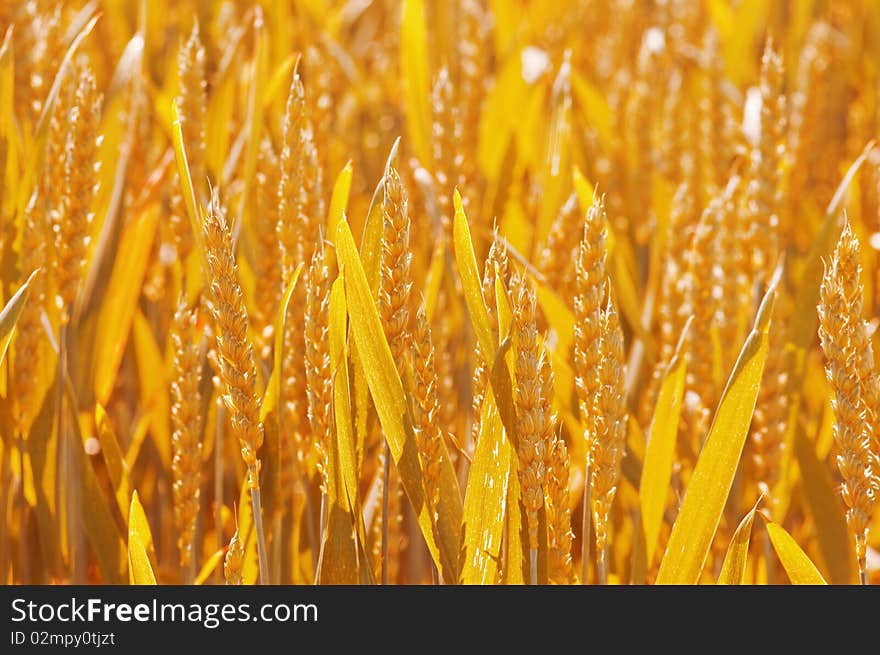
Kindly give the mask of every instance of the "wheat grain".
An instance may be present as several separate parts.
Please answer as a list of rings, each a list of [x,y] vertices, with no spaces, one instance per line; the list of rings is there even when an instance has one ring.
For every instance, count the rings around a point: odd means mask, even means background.
[[[846,292],[851,290],[853,277],[857,279],[858,269],[852,271],[853,255],[857,252],[854,238],[847,222],[830,263],[826,268],[820,291],[819,315],[820,321],[819,335],[826,362],[826,372],[829,384],[834,391],[833,407],[835,414],[834,437],[838,448],[837,463],[843,481],[842,495],[847,508],[847,523],[855,538],[855,550],[863,583],[867,580],[865,557],[867,530],[880,485],[877,475],[876,460],[870,449],[870,429],[865,413],[865,405],[857,363],[860,355],[853,347],[863,339],[864,324],[859,316],[853,316],[853,297]],[[860,294],[861,290],[856,283],[856,292]]]
[[[496,339],[498,334],[497,305],[495,295],[495,282],[498,275],[506,286],[508,275],[508,260],[506,252],[496,233],[486,258],[481,285],[483,295],[490,321],[490,326]],[[475,347],[475,358],[476,362],[473,378],[473,392],[471,404],[471,446],[475,447],[480,431],[480,419],[483,401],[488,387],[489,364],[478,342]]]
[[[650,231],[651,222],[650,171],[653,167],[653,150],[651,134],[651,121],[656,111],[656,94],[652,93],[651,85],[654,80],[655,60],[645,40],[639,51],[633,83],[628,93],[625,108],[624,127],[627,138],[626,181],[627,213],[639,242],[643,242]]]
[[[693,222],[695,200],[687,183],[681,183],[673,197],[664,252],[657,310],[658,352],[659,356],[647,388],[639,407],[639,423],[647,428],[652,417],[659,387],[688,316],[686,297],[687,257],[695,226]]]
[[[730,125],[731,119],[724,93],[721,87],[723,79],[723,60],[720,53],[720,40],[716,29],[709,28],[703,38],[700,60],[703,76],[703,89],[698,102],[699,116],[700,147],[697,164],[706,174],[706,185],[696,188],[704,202],[720,190],[727,175],[731,160],[732,135]]]
[[[547,443],[545,438],[551,422],[542,371],[546,364],[544,351],[539,342],[536,321],[536,293],[522,276],[511,283],[516,295],[514,305],[514,343],[516,348],[515,373],[515,390],[518,469],[521,499],[526,512],[529,548],[534,554],[538,547],[538,512],[542,509],[547,475]],[[536,582],[533,569],[532,582]]]
[[[172,462],[174,509],[181,569],[187,569],[193,560],[193,544],[197,517],[200,503],[201,457],[202,452],[201,435],[202,428],[200,383],[201,361],[200,344],[195,340],[196,312],[182,299],[179,303],[173,319],[170,338],[174,348],[173,377],[171,384],[171,417],[174,430],[172,437]]]
[[[279,218],[278,204],[275,199],[280,183],[280,164],[270,140],[263,139],[260,146],[256,176],[256,194],[254,218],[254,230],[259,250],[255,262],[256,273],[255,278],[254,301],[255,309],[254,326],[264,343],[262,358],[267,359],[274,332],[274,323],[281,294],[282,276],[280,261],[280,250],[276,231]]]
[[[448,69],[444,67],[439,72],[432,88],[432,98],[433,118],[432,122],[433,174],[436,186],[438,211],[440,218],[440,226],[447,241],[451,241],[452,231],[452,198],[454,189],[462,186],[461,169],[462,158],[459,152],[458,145],[462,135],[462,125]],[[463,196],[462,201],[466,210],[468,207],[468,198]]]
[[[13,383],[16,390],[14,410],[17,434],[26,437],[37,410],[35,399],[35,375],[38,368],[39,347],[44,338],[41,324],[47,292],[46,271],[42,270],[31,282],[29,300],[18,319],[13,374]],[[20,271],[27,274],[50,263],[47,259],[47,243],[49,235],[48,217],[33,195],[25,210],[20,261]]]
[[[616,309],[609,295],[606,306],[602,311],[601,324],[600,359],[598,369],[598,386],[595,399],[595,435],[590,444],[591,477],[589,481],[591,486],[592,509],[595,527],[597,566],[600,582],[604,583],[606,571],[607,534],[610,510],[616,491],[625,444],[627,413],[624,396],[624,361],[623,336]]]
[[[693,327],[688,334],[688,345],[687,390],[691,395],[691,400],[684,405],[683,412],[686,426],[691,440],[697,445],[705,435],[710,415],[714,408],[718,391],[713,367],[714,357],[712,326],[718,303],[714,293],[714,283],[711,277],[711,272],[714,262],[714,245],[717,234],[718,216],[723,210],[723,199],[717,195],[709,203],[695,228],[692,242],[687,254],[687,271],[684,281],[686,292],[684,313],[694,315]]]
[[[573,539],[571,524],[571,511],[569,505],[569,480],[570,460],[567,448],[563,439],[558,436],[553,441],[548,472],[547,494],[546,498],[548,509],[548,534],[550,545],[548,556],[548,578],[556,584],[569,584],[573,577],[571,548]]]
[[[600,350],[602,304],[605,300],[607,284],[605,269],[606,251],[605,247],[606,221],[603,200],[597,197],[587,213],[576,265],[577,277],[577,294],[574,300],[575,325],[574,342],[574,358],[576,378],[576,387],[581,418],[585,428],[584,434],[588,447],[592,439],[593,403],[598,384],[597,369]]]
[[[242,571],[244,560],[244,545],[239,536],[237,528],[229,542],[227,550],[224,559],[223,569],[225,581],[227,585],[242,585]]]
[[[62,321],[67,322],[70,317],[70,309],[76,299],[86,258],[89,239],[89,225],[93,216],[91,205],[96,193],[98,168],[97,149],[100,142],[98,127],[100,101],[96,88],[94,74],[89,66],[85,65],[80,74],[69,115],[64,157],[64,192],[54,221],[57,267],[58,303],[62,310]]]
[[[406,349],[406,341],[409,335],[411,278],[410,223],[407,196],[396,170],[392,167],[386,175],[384,190],[383,213],[383,234],[379,297],[379,312],[392,354],[399,367]]]
[[[837,176],[836,167],[841,155],[839,144],[841,140],[839,114],[839,91],[831,74],[834,66],[832,26],[820,20],[810,28],[798,64],[797,85],[792,96],[791,118],[789,139],[794,165],[790,174],[789,199],[794,200],[809,190],[819,207],[825,208],[835,188]],[[806,246],[801,235],[794,233],[798,245],[802,248]],[[796,213],[796,206],[789,210]]]
[[[215,189],[204,222],[205,245],[210,273],[210,286],[213,315],[217,330],[216,340],[220,373],[226,392],[224,402],[229,412],[232,431],[240,446],[242,458],[247,468],[247,481],[254,507],[255,527],[257,531],[261,581],[268,583],[268,561],[261,527],[260,490],[260,477],[261,463],[258,453],[264,438],[263,426],[261,422],[256,387],[256,368],[252,346],[247,336],[248,318],[238,277],[231,235],[221,206],[218,194]]]
[[[205,67],[205,49],[201,41],[198,24],[196,22],[189,37],[179,50],[177,61],[179,84],[179,92],[176,99],[184,145],[186,150],[191,178],[198,197],[202,197],[201,189],[205,188],[206,180],[205,125],[207,106]],[[180,191],[173,195],[174,210],[171,214],[171,225],[178,257],[185,262],[194,244],[193,236]],[[174,187],[179,189],[179,181]]]
[[[323,243],[319,243],[314,250],[305,281],[306,297],[305,324],[305,352],[308,399],[308,412],[314,443],[318,456],[318,466],[322,481],[322,490],[326,493],[328,482],[328,455],[331,424],[330,417],[332,389],[332,381],[328,343],[329,317],[329,273],[326,262]]]
[[[662,148],[661,159],[665,175],[670,182],[677,185],[682,181],[682,170],[684,119],[683,74],[679,69],[675,69],[669,78],[662,110],[661,139]]]
[[[440,498],[440,474],[442,447],[441,427],[438,423],[439,403],[437,391],[438,381],[434,363],[434,351],[429,324],[425,315],[424,307],[420,306],[416,314],[412,346],[412,354],[414,373],[414,382],[413,425],[422,465],[422,474],[428,508],[436,525]]]
[[[545,284],[556,290],[567,305],[571,304],[575,292],[576,262],[579,238],[582,230],[582,216],[576,196],[572,194],[559,211],[552,225],[546,241],[539,255],[538,268],[544,276]]]
[[[604,204],[602,198],[595,198],[587,212],[576,264],[576,295],[574,299],[574,312],[575,318],[573,355],[575,378],[575,388],[585,444],[582,555],[582,579],[586,583],[588,573],[591,519],[590,482],[591,474],[591,451],[596,429],[595,399],[599,384],[598,369],[600,358],[601,322],[602,304],[605,300],[607,285],[605,269],[606,249],[605,245],[606,223]]]

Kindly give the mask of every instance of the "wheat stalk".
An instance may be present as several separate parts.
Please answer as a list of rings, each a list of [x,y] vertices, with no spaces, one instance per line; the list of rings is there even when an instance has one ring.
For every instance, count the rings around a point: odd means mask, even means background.
[[[411,278],[410,221],[407,196],[397,170],[391,166],[385,174],[383,206],[383,230],[378,307],[385,335],[402,378],[404,357],[410,337],[410,295],[412,284]],[[391,473],[393,466],[387,441],[384,445],[382,499],[382,574],[383,584],[395,579],[391,567],[389,543],[394,540],[394,548],[398,548],[400,539],[389,531],[399,529],[399,490]]]
[[[627,412],[624,395],[624,361],[623,336],[616,309],[610,296],[601,316],[600,362],[598,368],[598,387],[595,402],[595,435],[590,444],[591,476],[589,480],[591,488],[592,509],[595,526],[598,577],[600,584],[605,584],[607,571],[607,534],[610,510],[616,492],[626,437]]]
[[[77,295],[85,263],[89,239],[89,225],[93,216],[91,206],[96,192],[99,166],[97,152],[100,141],[98,130],[100,99],[96,89],[94,74],[89,66],[84,66],[79,76],[70,111],[67,117],[67,134],[64,149],[64,172],[63,176],[64,190],[60,205],[55,211],[54,223],[57,266],[58,304],[62,311],[62,321],[66,324],[70,319],[70,312]]]
[[[547,467],[549,444],[552,438],[554,420],[550,411],[551,390],[548,384],[546,353],[539,342],[536,321],[536,298],[534,290],[523,277],[518,277],[511,285],[516,291],[514,306],[514,329],[516,353],[515,368],[515,390],[518,469],[521,499],[526,513],[529,546],[531,558],[531,584],[537,584],[538,514],[543,505],[545,487],[547,483]]]
[[[268,583],[268,558],[262,526],[262,514],[260,498],[260,476],[261,464],[257,452],[262,445],[264,436],[256,388],[256,368],[252,346],[247,336],[248,318],[238,277],[231,235],[216,190],[205,215],[203,228],[210,276],[210,286],[213,316],[217,330],[216,340],[221,378],[226,391],[224,402],[229,412],[232,431],[239,443],[243,460],[247,468],[248,484],[252,501],[255,526],[257,533],[261,583]]]
[[[178,533],[178,549],[180,553],[180,565],[187,573],[187,578],[191,580],[193,572],[193,546],[196,524],[200,503],[201,458],[202,454],[201,433],[202,429],[200,384],[201,362],[201,348],[195,337],[196,311],[188,307],[183,298],[179,303],[173,319],[170,338],[174,349],[173,376],[171,384],[171,417],[174,430],[172,437],[172,464],[175,522]]]
[[[45,309],[47,290],[46,271],[41,270],[31,282],[29,299],[18,320],[14,354],[13,382],[16,392],[14,409],[16,430],[21,439],[25,437],[38,409],[34,406],[35,376],[38,367],[39,347],[43,340],[42,316]],[[47,266],[49,226],[46,214],[34,195],[33,196],[25,209],[20,262],[20,270],[25,274]]]
[[[548,559],[549,580],[557,584],[568,584],[572,582],[573,574],[571,550],[573,538],[571,526],[571,511],[569,505],[569,484],[570,458],[564,441],[558,434],[551,444],[546,499],[548,510],[548,533],[550,544]]]
[[[264,344],[262,355],[264,359],[268,358],[270,347],[274,333],[273,325],[281,295],[282,279],[280,250],[277,234],[277,228],[279,217],[277,194],[280,183],[280,162],[269,139],[262,139],[260,146],[256,176],[256,196],[254,218],[254,229],[259,250],[255,263],[256,268],[254,296],[255,311],[254,325]]]
[[[244,560],[244,545],[239,536],[237,528],[229,542],[224,559],[223,570],[225,581],[227,585],[242,585],[242,572]]]
[[[178,113],[192,181],[199,197],[203,195],[199,191],[205,187],[207,170],[206,163],[205,128],[207,105],[205,65],[205,49],[201,41],[198,24],[195,23],[189,37],[179,50],[177,60],[177,67],[179,82],[179,92],[176,98]],[[170,222],[178,257],[184,264],[193,247],[194,241],[181,194],[177,192],[173,197],[173,209]],[[174,187],[180,188],[179,181]]]
[[[584,495],[582,554],[582,580],[585,584],[588,578],[591,513],[590,488],[592,443],[595,438],[595,420],[594,402],[599,385],[597,372],[600,359],[601,323],[602,304],[606,295],[605,250],[606,219],[603,198],[594,198],[593,204],[587,212],[576,263],[576,294],[574,300],[575,327],[574,332],[574,352],[575,386],[585,442]]]
[[[438,423],[439,401],[437,391],[438,381],[434,363],[434,347],[432,342],[430,326],[426,317],[424,307],[420,306],[416,315],[412,347],[412,354],[414,377],[413,427],[422,465],[422,474],[427,506],[432,517],[436,539],[440,494],[440,471],[442,452],[442,439],[441,428]]]
[[[647,427],[652,417],[659,387],[684,326],[687,316],[686,292],[687,254],[693,235],[695,225],[693,221],[695,200],[687,183],[681,183],[673,197],[664,251],[658,304],[656,314],[658,337],[658,359],[639,407],[640,424]]]
[[[859,283],[858,244],[847,221],[830,263],[826,267],[820,291],[819,316],[820,322],[819,335],[826,362],[826,376],[834,392],[833,407],[835,414],[834,437],[838,448],[837,463],[843,481],[842,496],[847,508],[847,523],[854,536],[856,554],[862,583],[867,584],[866,551],[867,532],[880,484],[877,474],[877,457],[871,452],[870,443],[872,427],[866,418],[866,408],[858,362],[862,355],[854,347],[867,341],[861,316],[853,314],[854,308],[860,307],[860,301],[856,299],[862,293]]]
[[[458,107],[455,102],[453,88],[448,68],[444,67],[439,72],[433,84],[431,105],[433,110],[432,122],[433,174],[437,190],[437,202],[442,232],[447,241],[451,240],[453,215],[452,208],[453,190],[461,186],[461,159],[457,154],[457,144],[462,134],[462,126]],[[467,197],[462,197],[463,206],[467,209]]]
[[[318,454],[318,467],[322,480],[322,491],[326,495],[328,483],[328,442],[330,438],[330,415],[332,395],[330,357],[328,346],[329,295],[330,287],[323,243],[319,243],[314,252],[305,280],[306,298],[305,323],[305,354],[308,397],[308,414],[314,439],[314,444]]]
[[[493,240],[484,264],[483,276],[481,282],[482,291],[490,321],[490,326],[496,339],[498,338],[498,325],[495,286],[496,277],[500,275],[501,282],[506,284],[509,276],[507,254],[497,234]],[[475,347],[475,360],[476,358],[471,406],[471,448],[475,448],[481,428],[480,421],[482,406],[488,387],[489,364],[478,342]]]
[[[573,193],[559,211],[552,225],[545,244],[539,255],[538,267],[549,287],[557,290],[567,305],[571,304],[575,286],[576,268],[575,264],[582,227],[582,214],[579,209],[577,198]]]

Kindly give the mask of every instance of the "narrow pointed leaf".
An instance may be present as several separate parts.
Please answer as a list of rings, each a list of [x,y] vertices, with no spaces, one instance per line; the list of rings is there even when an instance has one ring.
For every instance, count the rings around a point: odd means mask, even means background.
[[[433,558],[446,580],[458,579],[459,537],[462,511],[461,498],[456,476],[443,446],[440,484],[441,488],[438,524],[439,544],[434,538],[431,519],[424,497],[420,464],[405,393],[381,325],[377,307],[347,222],[341,222],[337,231],[336,246],[340,265],[345,268],[345,284],[346,298],[352,325],[352,333],[381,425],[407,495],[417,515],[420,528]]]
[[[692,318],[685,325],[674,354],[668,366],[659,391],[649,432],[639,489],[639,497],[648,564],[652,563],[662,522],[672,471],[685,381],[686,361],[682,349]]]
[[[0,313],[0,365],[4,361],[10,342],[12,338],[14,329],[30,293],[30,284],[39,271],[39,269],[32,272],[26,281],[10,299]]]
[[[770,318],[776,288],[772,285],[761,305],[754,326],[743,347],[722,395],[706,440],[699,457],[672,530],[656,581],[660,584],[696,584],[699,579],[737,470],[751,421],[767,355]]]
[[[495,584],[501,556],[501,545],[511,464],[511,454],[492,395],[490,390],[484,401],[481,415],[480,432],[468,478],[468,484],[465,496],[463,515],[464,552],[463,556],[461,580],[463,584]]]
[[[717,581],[719,585],[743,585],[745,578],[746,566],[753,522],[758,504],[757,502],[754,507],[747,513],[740,523],[732,538],[723,562],[721,572]]]
[[[770,521],[765,521],[767,531],[773,546],[792,584],[799,585],[823,585],[827,584],[815,565],[786,530],[778,524]]]
[[[128,549],[130,584],[143,585],[153,585],[158,584],[151,564],[149,554],[153,547],[153,539],[146,516],[136,490],[132,496],[129,514]]]

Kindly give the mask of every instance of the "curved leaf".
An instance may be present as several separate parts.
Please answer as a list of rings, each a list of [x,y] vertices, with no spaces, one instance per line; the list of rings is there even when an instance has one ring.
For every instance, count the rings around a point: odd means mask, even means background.
[[[329,346],[333,379],[332,391],[335,429],[328,440],[327,501],[327,530],[320,561],[319,580],[321,584],[356,584],[358,580],[358,563],[353,536],[354,514],[352,505],[357,496],[357,473],[355,468],[354,433],[351,416],[348,376],[348,364],[345,348],[347,317],[345,302],[344,276],[340,274],[331,287],[329,315]],[[366,534],[359,529],[359,535]]]
[[[652,563],[662,522],[671,477],[685,383],[686,361],[681,351],[693,318],[691,316],[685,325],[675,351],[668,366],[658,394],[649,432],[639,488],[639,496],[642,520],[644,528],[647,562]]]
[[[407,495],[417,515],[420,528],[430,551],[445,580],[458,579],[459,539],[462,512],[461,497],[455,472],[443,445],[440,483],[441,487],[438,523],[439,544],[434,537],[431,516],[424,501],[421,467],[405,393],[382,328],[377,307],[347,222],[342,221],[336,233],[337,258],[345,270],[345,288],[352,332],[367,383],[384,433]]]
[[[25,282],[6,304],[0,313],[0,365],[4,361],[16,324],[22,312],[29,295],[31,282],[38,273],[40,269],[33,271]]]
[[[107,404],[115,384],[117,372],[125,351],[145,276],[147,271],[159,217],[158,207],[154,206],[141,213],[125,227],[119,243],[103,304],[98,315],[95,339],[94,372],[94,388],[98,403]]]
[[[328,229],[327,233],[331,235],[335,234],[338,225],[340,221],[344,220],[344,215],[348,202],[352,182],[353,170],[353,165],[351,160],[349,160],[338,175],[333,188],[328,213]]]
[[[732,538],[726,554],[718,580],[718,585],[742,585],[745,579],[746,565],[753,522],[760,499],[741,521]]]
[[[765,521],[766,528],[772,544],[792,583],[796,585],[823,585],[827,584],[815,565],[786,530],[779,525],[771,521]]]
[[[194,581],[193,585],[200,585],[204,584],[221,564],[222,563],[226,553],[226,546],[217,550],[206,560]]]
[[[488,312],[485,302],[472,241],[460,195],[456,189],[454,196],[454,203],[455,209],[453,229],[454,247],[456,261],[466,303],[481,351],[489,359],[493,359],[497,348],[490,324]]]
[[[764,297],[753,328],[744,345],[723,393],[672,530],[656,581],[659,584],[696,584],[699,579],[726,502],[741,456],[751,421],[767,355],[769,326],[775,291],[775,283]]]

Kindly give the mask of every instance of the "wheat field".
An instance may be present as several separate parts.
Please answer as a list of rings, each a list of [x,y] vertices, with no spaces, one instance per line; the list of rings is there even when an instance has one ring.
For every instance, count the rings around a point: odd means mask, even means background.
[[[880,20],[880,4],[871,0],[241,0],[13,0],[0,3],[0,559],[3,584],[867,584],[880,580],[880,381],[873,346],[880,313]]]

